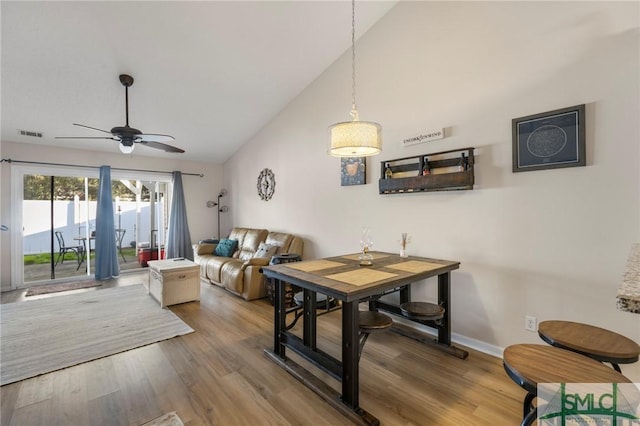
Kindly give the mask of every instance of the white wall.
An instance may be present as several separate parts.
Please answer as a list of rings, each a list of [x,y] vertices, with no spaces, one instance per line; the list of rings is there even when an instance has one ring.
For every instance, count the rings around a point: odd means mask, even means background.
[[[2,142],[0,149],[1,158],[25,161],[37,161],[92,166],[109,165],[113,167],[163,171],[179,170],[185,173],[202,173],[205,177],[183,176],[182,180],[187,204],[187,213],[192,243],[217,234],[217,217],[215,208],[206,208],[207,200],[214,200],[222,186],[222,166],[218,165],[180,160],[178,155],[175,159],[154,158],[120,154],[98,153],[89,151],[52,148],[40,145]],[[20,165],[3,163],[1,167],[0,193],[0,223],[10,225],[12,216],[11,195],[11,168]],[[1,255],[0,260],[0,280],[2,291],[11,290],[11,265],[10,261],[11,245],[11,234],[16,231],[12,229],[8,232],[0,232]]]
[[[640,240],[639,108],[639,4],[635,2],[530,2],[400,2],[357,43],[357,94],[361,119],[381,122],[384,136],[384,153],[367,160],[367,186],[340,187],[338,159],[326,155],[327,125],[349,119],[351,87],[350,55],[348,51],[225,165],[225,183],[230,192],[231,225],[285,230],[305,237],[305,259],[356,252],[362,225],[372,227],[375,249],[396,252],[401,231],[411,234],[410,254],[461,261],[461,269],[453,274],[452,326],[457,339],[495,353],[516,342],[540,342],[537,334],[523,330],[525,314],[544,319],[566,319],[596,324],[640,341],[640,316],[615,310],[616,292],[631,244]],[[517,117],[586,103],[588,166],[512,174],[511,120]],[[380,161],[468,146],[476,147],[476,188],[472,191],[378,195]],[[274,170],[277,185],[273,199],[265,203],[256,194],[256,177],[264,167]],[[449,136],[443,140],[404,148],[402,139],[445,126]],[[436,280],[414,286],[414,298],[434,299]]]

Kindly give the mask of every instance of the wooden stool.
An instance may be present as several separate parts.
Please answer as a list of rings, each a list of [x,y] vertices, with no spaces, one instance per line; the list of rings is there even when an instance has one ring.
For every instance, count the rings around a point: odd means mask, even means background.
[[[523,419],[520,426],[530,426],[537,417],[537,408],[531,404],[537,395],[537,384],[542,383],[632,383],[628,378],[597,361],[574,352],[550,346],[534,344],[516,344],[506,348],[503,355],[503,366],[510,378],[527,392],[523,404]]]
[[[640,346],[630,339],[617,333],[591,325],[567,321],[544,321],[539,324],[538,331],[539,336],[547,343],[553,346],[565,349],[585,355],[601,362],[610,362],[616,371],[622,372],[618,364],[633,363],[639,360]]]
[[[304,291],[299,291],[292,296],[292,306],[286,305],[287,308],[286,313],[294,312],[294,319],[288,325],[284,326],[286,330],[290,330],[295,326],[297,322],[304,314],[303,308],[304,304]],[[338,301],[332,297],[328,297],[324,294],[320,293],[316,293],[316,299],[315,306],[316,310],[323,310],[316,315],[320,315],[328,313],[338,307]]]
[[[445,310],[442,306],[433,303],[423,302],[408,302],[400,305],[400,307],[402,314],[410,319],[418,321],[437,321],[443,318]]]
[[[393,322],[392,318],[382,313],[375,311],[359,311],[359,329],[360,333],[359,344],[359,356],[361,355],[365,343],[370,333],[372,333],[386,330],[392,326]]]
[[[324,309],[328,310],[336,306],[337,306],[337,301],[332,297],[328,297],[324,294],[320,293],[316,293],[316,309]],[[293,298],[295,305],[299,306],[303,306],[304,296],[304,292],[300,291],[295,294]]]

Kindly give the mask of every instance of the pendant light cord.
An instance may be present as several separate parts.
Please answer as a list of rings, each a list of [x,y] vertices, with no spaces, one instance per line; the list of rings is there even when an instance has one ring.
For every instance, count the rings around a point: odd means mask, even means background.
[[[356,105],[356,81],[355,60],[356,56],[355,55],[355,0],[352,0],[352,33],[351,37],[352,45],[351,51],[352,49],[352,109],[350,114],[354,121],[359,121],[359,116]]]
[[[352,106],[350,114],[352,118],[350,122],[343,122],[337,123],[329,127],[330,139],[330,143],[327,153],[336,157],[365,157],[379,154],[382,150],[382,137],[381,133],[382,129],[378,123],[367,121],[360,121],[356,103],[356,60],[355,43],[356,39],[355,28],[355,0],[351,0],[352,4],[351,37],[352,83]]]

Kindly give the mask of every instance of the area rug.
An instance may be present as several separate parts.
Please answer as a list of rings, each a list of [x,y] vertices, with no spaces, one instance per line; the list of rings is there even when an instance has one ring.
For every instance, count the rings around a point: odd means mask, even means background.
[[[181,420],[175,412],[170,412],[149,422],[145,423],[140,426],[185,426]]]
[[[160,308],[159,303],[149,295],[142,284],[95,291],[0,305],[0,386],[53,371],[189,333],[195,331],[169,310]]]
[[[98,287],[102,285],[101,283],[94,280],[86,280],[82,281],[78,281],[54,284],[48,284],[35,286],[28,289],[25,295],[26,297],[38,295],[47,294],[72,290],[94,287]]]

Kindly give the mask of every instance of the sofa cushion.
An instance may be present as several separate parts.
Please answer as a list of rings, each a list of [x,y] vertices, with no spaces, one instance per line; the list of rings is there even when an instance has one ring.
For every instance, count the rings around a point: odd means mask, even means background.
[[[224,265],[230,261],[235,260],[228,257],[222,257],[210,255],[206,256],[200,260],[205,266],[204,271],[206,276],[210,281],[221,284],[221,272]]]
[[[275,255],[277,250],[278,250],[278,246],[264,243],[260,243],[258,249],[253,256],[253,258],[263,258],[270,259]]]
[[[294,237],[290,234],[286,233],[274,232],[270,232],[267,236],[265,241],[266,243],[277,247],[277,250],[275,254],[279,254],[287,252],[289,248],[291,241]]]
[[[233,228],[228,238],[238,239],[239,243],[237,252],[235,253],[233,257],[243,260],[247,260],[253,257],[254,253],[257,251],[260,243],[265,241],[268,231],[264,229],[242,228]]]
[[[243,289],[243,281],[244,273],[243,262],[239,260],[233,259],[223,264],[220,274],[222,286],[236,295],[242,295]]]
[[[232,257],[237,248],[238,244],[238,240],[234,239],[221,239],[214,251],[214,255],[218,256],[227,257]]]

